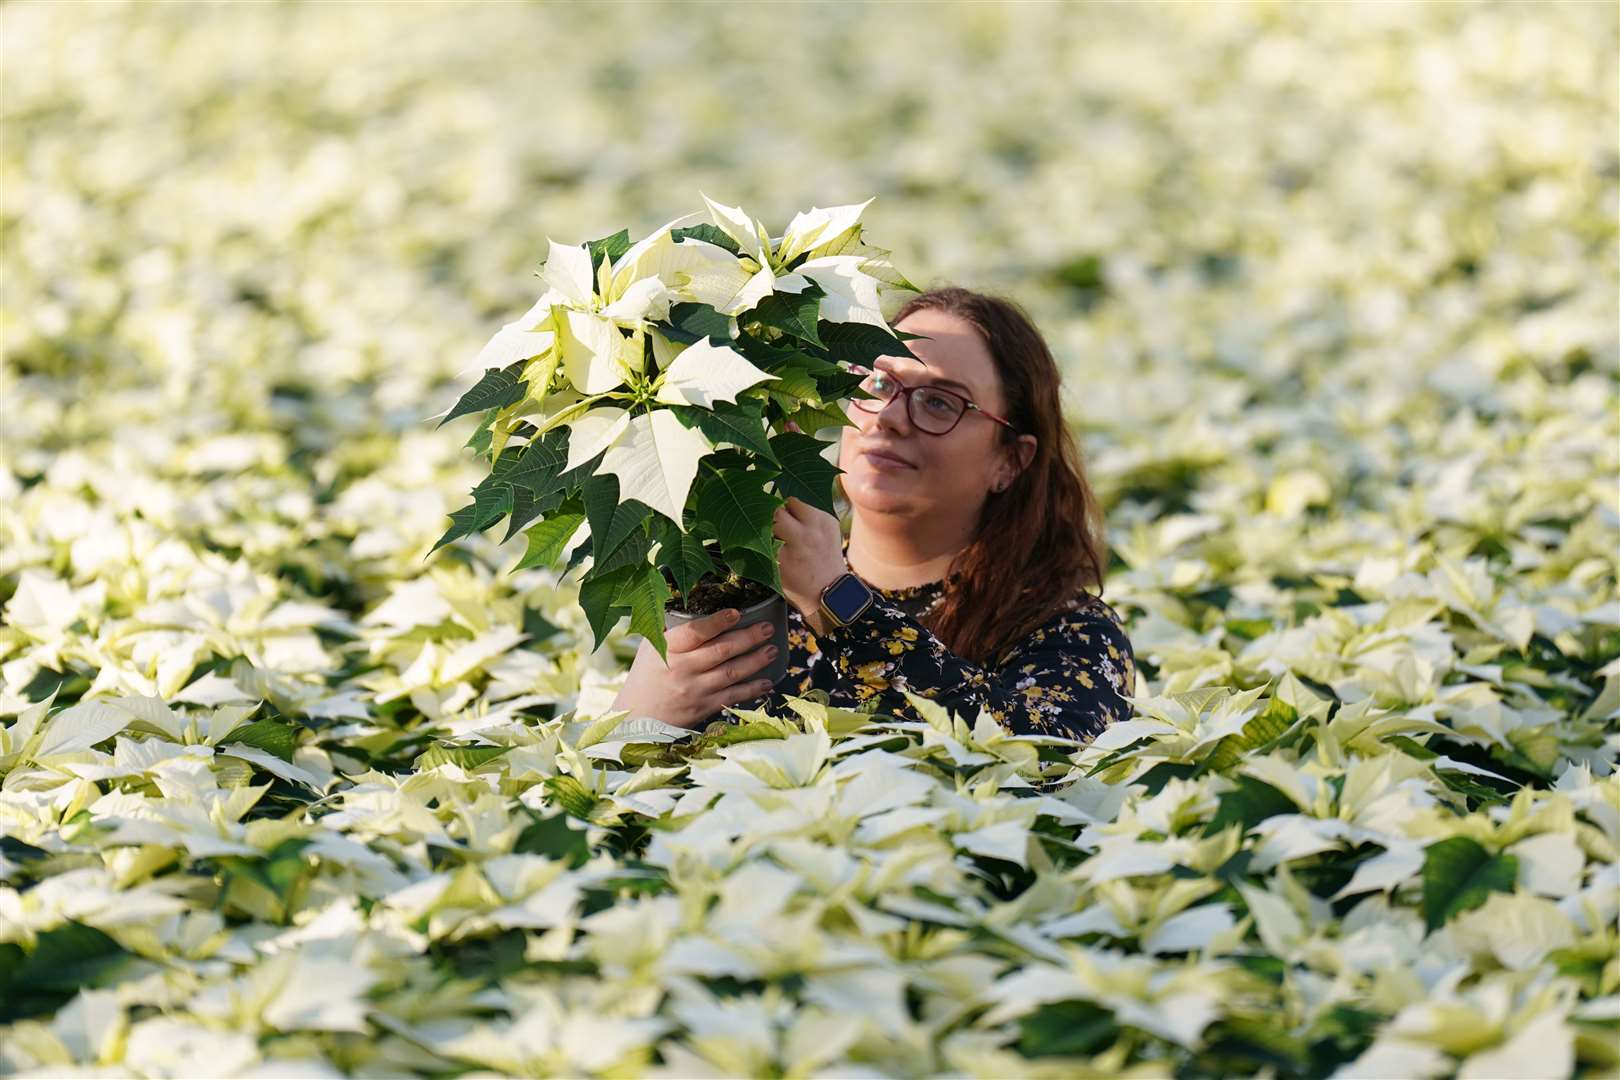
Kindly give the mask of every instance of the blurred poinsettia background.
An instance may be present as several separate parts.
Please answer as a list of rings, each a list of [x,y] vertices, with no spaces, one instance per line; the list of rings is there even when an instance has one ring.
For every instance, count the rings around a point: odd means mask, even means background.
[[[674,5],[30,3],[0,5],[0,773],[0,1070],[41,1075],[750,1074],[1543,1076],[1613,1071],[1619,1059],[1620,734],[1620,314],[1617,12],[1607,4]],[[596,649],[572,576],[513,567],[525,541],[475,533],[425,558],[482,470],[459,429],[430,424],[489,335],[533,301],[547,245],[651,228],[699,204],[699,191],[768,219],[874,198],[862,220],[917,285],[961,284],[1014,296],[1034,314],[1064,367],[1066,406],[1105,504],[1114,561],[1105,594],[1126,616],[1141,669],[1137,717],[1078,753],[942,713],[913,728],[811,702],[684,739],[605,716],[638,642],[622,624]]]

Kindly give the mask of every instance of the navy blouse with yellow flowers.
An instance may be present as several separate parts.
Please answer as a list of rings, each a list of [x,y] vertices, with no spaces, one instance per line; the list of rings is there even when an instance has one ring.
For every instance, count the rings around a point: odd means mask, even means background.
[[[955,654],[918,620],[944,599],[946,583],[939,581],[896,589],[874,589],[875,600],[854,623],[817,636],[790,604],[788,674],[768,694],[733,707],[784,712],[784,695],[802,696],[814,688],[827,692],[829,704],[920,720],[898,688],[935,700],[971,723],[983,706],[1011,733],[1053,735],[1088,742],[1114,721],[1127,718],[1130,708],[1123,695],[1135,692],[1134,654],[1118,614],[1106,603],[1085,593],[1077,594],[1067,606],[1006,651],[988,668],[977,666]]]

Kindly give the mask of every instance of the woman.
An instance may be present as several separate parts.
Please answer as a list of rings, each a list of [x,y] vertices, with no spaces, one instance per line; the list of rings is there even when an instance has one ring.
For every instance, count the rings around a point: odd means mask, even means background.
[[[780,711],[784,695],[824,689],[831,704],[918,719],[899,688],[933,700],[972,721],[984,707],[1009,731],[1088,740],[1130,710],[1122,695],[1134,693],[1134,656],[1117,612],[1087,590],[1101,587],[1105,560],[1100,514],[1061,412],[1058,370],[1049,349],[1029,319],[1011,302],[953,287],[921,293],[900,309],[894,327],[928,337],[907,341],[912,357],[880,356],[864,386],[877,400],[851,400],[839,455],[841,490],[853,509],[847,542],[836,518],[793,498],[777,512],[775,531],[784,594],[789,602],[789,675],[774,687],[755,674],[773,658],[769,625],[731,629],[734,611],[719,612],[676,628],[667,635],[668,665],[644,642],[614,705],[682,726],[700,726],[725,705]],[[846,615],[872,600],[844,626],[830,621],[821,605],[823,589],[832,585]]]

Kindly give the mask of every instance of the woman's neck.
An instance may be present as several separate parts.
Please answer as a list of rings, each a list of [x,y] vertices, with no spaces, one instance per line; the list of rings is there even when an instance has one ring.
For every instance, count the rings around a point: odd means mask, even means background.
[[[923,533],[912,528],[913,523],[900,521],[894,529],[874,528],[860,513],[853,516],[846,557],[852,571],[871,586],[882,589],[900,589],[942,580],[948,572],[952,561],[971,539],[965,536],[948,537]]]

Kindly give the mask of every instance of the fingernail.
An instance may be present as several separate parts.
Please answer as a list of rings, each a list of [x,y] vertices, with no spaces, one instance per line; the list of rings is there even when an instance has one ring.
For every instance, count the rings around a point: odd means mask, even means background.
[[[736,621],[740,616],[740,609],[728,609],[726,617],[728,621]]]
[[[774,659],[778,653],[778,649],[773,644],[765,650],[766,659]]]

